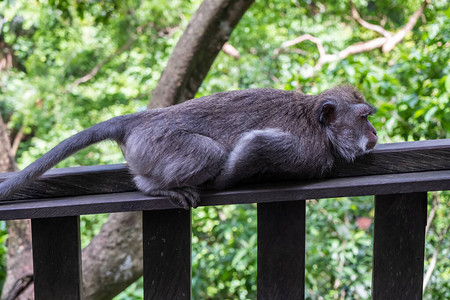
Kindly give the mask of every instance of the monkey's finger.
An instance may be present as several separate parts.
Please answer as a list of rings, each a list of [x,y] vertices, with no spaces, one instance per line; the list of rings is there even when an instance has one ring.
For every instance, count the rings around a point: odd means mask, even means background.
[[[191,205],[193,208],[197,208],[200,201],[200,196],[196,189],[194,188],[189,188],[187,189],[186,190],[186,197],[189,201]]]
[[[188,200],[192,208],[197,208],[199,203],[199,195],[197,194],[198,195],[187,193],[186,197]]]
[[[180,188],[176,190],[185,198],[185,199],[189,204],[190,207],[197,208],[200,200],[200,198],[199,194],[195,188],[191,187],[186,187],[184,188]]]
[[[179,207],[183,207],[184,209],[189,210],[190,206],[188,201],[187,201],[185,196],[181,193],[177,191],[169,190],[154,190],[146,192],[147,195],[156,196],[163,196],[168,197],[171,202],[175,205]]]
[[[183,200],[177,197],[178,198],[173,197],[169,197],[169,199],[172,203],[178,207],[181,207],[185,209],[185,210],[189,210],[190,208],[190,207],[187,201],[183,199]]]
[[[189,210],[190,208],[189,202],[187,200],[185,196],[178,192],[171,192],[171,196],[169,196],[169,198],[175,205],[183,207],[185,210]]]

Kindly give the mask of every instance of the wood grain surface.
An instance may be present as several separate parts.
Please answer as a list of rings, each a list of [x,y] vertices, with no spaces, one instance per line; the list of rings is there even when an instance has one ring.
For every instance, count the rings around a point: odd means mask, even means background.
[[[246,203],[256,203],[350,196],[375,195],[433,191],[450,189],[450,139],[440,140],[402,143],[379,145],[374,152],[361,158],[350,164],[337,164],[333,171],[327,178],[300,182],[283,182],[245,185],[222,191],[202,191],[200,205],[220,205]],[[14,196],[13,199],[0,201],[0,220],[65,216],[73,216],[85,214],[176,208],[171,202],[162,197],[149,197],[140,192],[136,192],[130,176],[124,165],[103,165],[97,166],[68,168],[51,170],[43,178]],[[0,174],[0,181],[8,177],[8,173]]]
[[[33,269],[34,271],[34,278],[35,300],[59,299],[76,300],[82,299],[81,260],[81,246],[80,237],[79,216],[72,217],[50,218],[32,220]]]
[[[409,193],[408,194],[382,195],[375,197],[375,210],[374,233],[372,291],[372,299],[377,300],[391,299],[406,300],[417,300],[422,299],[422,291],[424,267],[425,229],[427,219],[427,193]]]
[[[354,177],[356,176],[390,174],[445,170],[450,170],[450,139],[437,140],[384,144],[377,145],[376,149],[371,153],[359,158],[354,163],[346,163],[338,162],[327,178]],[[59,197],[83,195],[128,192],[136,190],[125,164],[117,164],[115,165],[105,165],[67,168],[53,169],[49,171],[40,179],[12,196],[12,199],[25,199]],[[0,182],[7,178],[12,173],[0,173]]]
[[[257,298],[261,300],[284,299],[304,299],[305,277],[305,205],[306,201],[288,201],[285,202],[259,203],[257,207],[257,230],[258,234],[257,261]]]

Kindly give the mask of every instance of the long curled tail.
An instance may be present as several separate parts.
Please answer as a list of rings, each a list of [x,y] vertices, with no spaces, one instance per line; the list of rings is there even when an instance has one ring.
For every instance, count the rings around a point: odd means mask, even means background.
[[[63,141],[40,158],[21,171],[13,175],[0,184],[0,200],[6,200],[11,194],[25,186],[31,182],[61,161],[80,150],[88,146],[104,140],[113,140],[117,142],[122,142],[126,133],[127,121],[131,119],[130,114],[113,118],[95,125],[70,137]]]

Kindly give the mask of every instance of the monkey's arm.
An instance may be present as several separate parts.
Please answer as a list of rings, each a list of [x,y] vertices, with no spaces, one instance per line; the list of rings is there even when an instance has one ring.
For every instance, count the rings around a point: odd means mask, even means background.
[[[277,129],[270,128],[262,130],[253,130],[246,133],[239,139],[229,156],[220,175],[216,178],[213,184],[214,188],[225,188],[231,186],[235,183],[259,173],[263,173],[266,171],[273,173],[287,174],[288,173],[294,174],[299,172],[302,168],[302,154],[301,144],[298,138],[287,132]]]

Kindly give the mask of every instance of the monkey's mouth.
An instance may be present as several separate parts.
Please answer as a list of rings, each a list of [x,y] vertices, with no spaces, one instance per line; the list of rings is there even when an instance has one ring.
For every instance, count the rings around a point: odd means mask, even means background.
[[[368,149],[372,149],[376,146],[378,139],[378,138],[375,133],[373,136],[374,137],[370,137],[367,143],[366,148]]]
[[[375,147],[377,143],[377,141],[369,141],[366,146],[366,149],[369,150],[373,150],[374,146]]]

